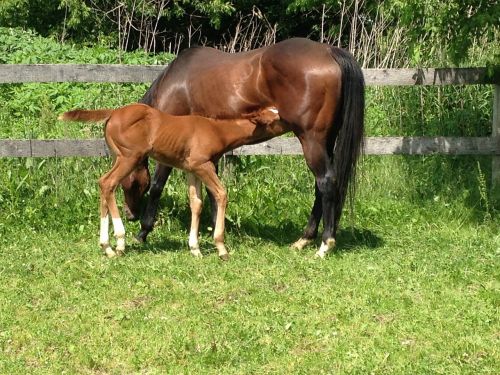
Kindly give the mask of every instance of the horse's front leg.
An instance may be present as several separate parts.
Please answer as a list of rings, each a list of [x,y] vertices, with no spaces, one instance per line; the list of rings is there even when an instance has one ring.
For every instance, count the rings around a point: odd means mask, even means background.
[[[140,242],[145,242],[148,235],[153,229],[159,205],[161,194],[173,168],[160,163],[157,163],[152,183],[149,192],[149,198],[148,196],[146,207],[141,218],[141,229],[135,238]]]
[[[209,200],[210,204],[211,214],[211,222],[212,228],[215,228],[217,219],[217,202],[212,192],[207,188],[206,187],[207,196]],[[218,164],[219,160],[218,160],[214,162],[215,170],[215,172],[218,176],[219,169]]]
[[[199,229],[200,217],[202,209],[201,182],[194,174],[188,173],[187,177],[191,215],[191,224],[189,236],[189,247],[192,255],[196,257],[202,257],[202,253],[200,251],[198,234],[199,236]]]

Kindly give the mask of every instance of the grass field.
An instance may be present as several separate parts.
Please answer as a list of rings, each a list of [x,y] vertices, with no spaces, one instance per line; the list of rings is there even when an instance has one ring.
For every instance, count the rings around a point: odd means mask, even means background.
[[[126,257],[110,260],[102,256],[98,247],[97,193],[94,181],[109,160],[49,160],[42,166],[44,178],[30,175],[29,184],[35,195],[49,175],[68,182],[56,193],[49,190],[42,205],[30,211],[17,201],[4,218],[1,229],[0,294],[0,373],[148,373],[243,373],[396,373],[491,374],[499,372],[499,222],[494,210],[482,208],[477,182],[446,175],[487,165],[488,160],[439,158],[365,158],[353,216],[346,211],[335,254],[323,261],[313,259],[313,247],[300,252],[289,250],[288,245],[299,236],[312,200],[312,181],[301,158],[246,158],[225,181],[230,195],[227,243],[233,257],[226,264],[218,260],[208,232],[208,204],[205,209],[202,248],[206,255],[202,260],[191,258],[186,243],[189,214],[183,176],[176,172],[165,196],[159,224],[146,246],[131,244]],[[412,175],[441,165],[442,183],[426,187]],[[72,175],[62,163],[73,163],[88,172]],[[126,223],[129,241],[138,228],[137,223]],[[60,207],[51,209],[57,194]],[[28,167],[24,159],[17,173]],[[73,204],[62,197],[70,193]],[[24,213],[33,217],[23,221]]]

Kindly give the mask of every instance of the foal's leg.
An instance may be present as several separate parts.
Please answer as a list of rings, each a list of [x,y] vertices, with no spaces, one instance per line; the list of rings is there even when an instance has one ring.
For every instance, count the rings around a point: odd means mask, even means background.
[[[153,229],[158,210],[161,194],[172,170],[172,168],[163,164],[157,163],[156,169],[150,189],[145,210],[141,218],[141,229],[135,238],[140,242],[146,242],[147,236]],[[217,212],[217,207],[215,199],[212,193],[207,188],[207,194],[211,204],[211,213],[212,223],[215,227]]]
[[[215,245],[218,251],[218,254],[221,260],[229,260],[229,255],[224,244],[225,211],[227,204],[227,194],[225,189],[220,180],[215,172],[215,167],[213,163],[208,162],[194,169],[193,172],[206,186],[209,191],[213,194],[217,204],[217,213],[216,222],[214,230],[214,239]]]
[[[193,256],[198,257],[202,257],[199,247],[199,242],[198,238],[199,230],[200,217],[202,209],[203,202],[201,196],[201,181],[194,175],[188,172],[187,176],[189,195],[190,204],[191,212],[191,224],[189,238],[189,247],[191,252]]]
[[[135,158],[127,158],[122,156],[118,156],[111,170],[102,177],[99,181],[101,196],[104,199],[107,209],[103,210],[102,199],[101,201],[101,223],[103,224],[101,228],[101,235],[103,240],[109,240],[107,232],[103,235],[103,227],[108,227],[107,211],[108,209],[112,219],[114,232],[117,242],[115,252],[110,247],[108,251],[105,250],[110,246],[108,245],[104,250],[107,256],[110,257],[123,254],[125,249],[125,229],[122,221],[120,217],[119,210],[116,201],[115,192],[118,185],[123,178],[127,176],[133,171],[138,160]],[[103,213],[106,212],[106,219],[103,218]]]
[[[106,200],[104,196],[101,191],[100,198],[100,233],[99,244],[103,251],[106,256],[111,257],[116,256],[116,253],[112,249],[109,244],[109,215],[108,208]]]
[[[216,224],[217,216],[217,202],[214,196],[211,191],[207,188],[206,187],[207,196],[209,200],[210,204],[211,214],[211,220],[212,228],[215,228]],[[219,176],[219,160],[218,160],[214,162],[215,169],[215,173]]]

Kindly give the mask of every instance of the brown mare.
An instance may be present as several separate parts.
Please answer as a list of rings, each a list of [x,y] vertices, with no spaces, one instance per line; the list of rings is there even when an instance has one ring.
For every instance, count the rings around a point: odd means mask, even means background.
[[[301,143],[307,164],[315,177],[315,198],[309,220],[303,235],[293,246],[301,249],[316,238],[320,221],[323,217],[324,227],[321,246],[317,254],[322,257],[335,245],[335,237],[349,185],[355,173],[356,162],[362,146],[364,119],[364,81],[362,71],[350,53],[338,48],[306,39],[294,38],[252,51],[230,54],[210,48],[192,48],[182,52],[153,83],[141,101],[164,112],[176,115],[195,114],[213,118],[236,118],[261,108],[276,107],[282,120],[286,121]],[[141,197],[150,185],[146,159],[131,176],[123,182],[128,219],[139,218]],[[171,171],[169,167],[158,163],[150,190],[149,199],[141,221],[141,230],[137,238],[144,242],[153,226],[161,193]],[[213,206],[213,197],[209,194]]]
[[[85,121],[94,121],[105,120],[105,140],[115,158],[112,169],[100,178],[100,214],[101,222],[99,243],[105,254],[109,257],[123,254],[125,247],[125,230],[116,204],[115,191],[120,182],[136,169],[146,157],[151,157],[164,165],[181,169],[188,172],[188,178],[190,205],[192,215],[189,242],[190,251],[194,256],[201,257],[198,240],[199,224],[202,205],[201,194],[201,182],[203,182],[214,197],[217,205],[217,214],[214,231],[214,240],[220,259],[227,260],[229,255],[224,245],[224,221],[227,198],[226,192],[216,173],[215,164],[224,153],[242,145],[283,134],[289,130],[288,125],[280,121],[276,109],[266,109],[247,115],[243,119],[217,120],[193,115],[189,116],[174,116],[164,113],[144,104],[133,104],[114,110],[76,110],[67,112],[60,116],[60,120]],[[111,248],[109,242],[109,214],[111,215],[114,233],[117,239],[116,251]]]

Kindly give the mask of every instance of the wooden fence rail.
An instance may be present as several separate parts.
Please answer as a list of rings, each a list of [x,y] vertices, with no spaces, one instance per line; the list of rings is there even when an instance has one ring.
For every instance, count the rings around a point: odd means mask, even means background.
[[[463,155],[492,155],[492,166],[493,184],[500,184],[500,81],[488,77],[486,68],[427,68],[423,69],[363,69],[366,85],[393,86],[402,86],[423,85],[430,86],[484,84],[494,85],[494,94],[492,128],[492,137],[368,137],[365,143],[365,153],[375,155],[398,154],[417,155],[432,154]],[[129,83],[152,82],[165,67],[159,66],[85,64],[0,64],[0,83],[88,82]],[[0,157],[64,157],[75,156],[82,157],[105,156],[109,154],[103,139],[77,140],[52,140],[0,140]],[[290,155],[301,154],[300,146],[296,138],[278,138],[260,144],[242,147],[233,151],[232,155]]]
[[[67,82],[89,82],[129,83],[152,82],[165,67],[156,65],[143,66],[137,65],[89,64],[0,64],[0,83]],[[493,84],[498,83],[487,77],[486,68],[424,68],[420,69],[364,69],[363,71],[367,85],[397,86],[402,85],[446,85],[469,84]]]
[[[456,155],[500,155],[500,137],[368,137],[365,142],[364,152],[368,155],[388,155],[392,154],[423,155],[435,154]],[[109,156],[109,151],[103,139],[96,139],[82,140],[76,139],[52,139],[48,140],[0,140],[0,157],[90,157]],[[296,138],[274,138],[259,144],[243,146],[227,154],[236,156],[249,155],[301,155],[302,151],[300,144]]]

